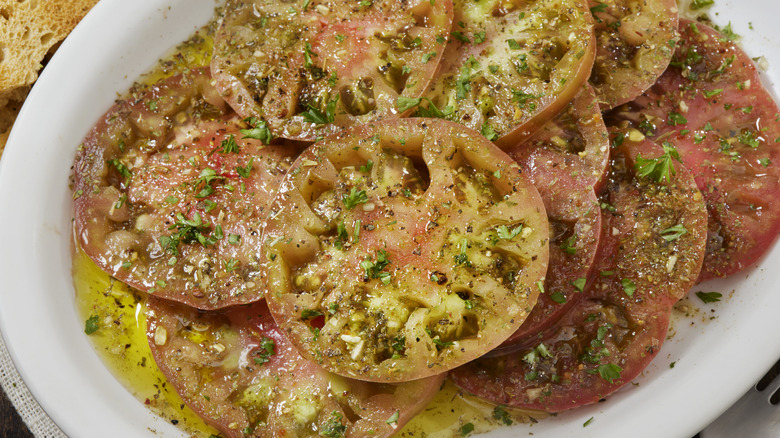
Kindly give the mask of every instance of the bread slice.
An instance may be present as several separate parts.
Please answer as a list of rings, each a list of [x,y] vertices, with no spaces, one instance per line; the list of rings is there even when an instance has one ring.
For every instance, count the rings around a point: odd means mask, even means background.
[[[1,152],[7,138],[7,132],[14,120],[31,84],[36,80],[46,54],[58,45],[95,4],[99,0],[0,0],[0,135],[0,148]]]

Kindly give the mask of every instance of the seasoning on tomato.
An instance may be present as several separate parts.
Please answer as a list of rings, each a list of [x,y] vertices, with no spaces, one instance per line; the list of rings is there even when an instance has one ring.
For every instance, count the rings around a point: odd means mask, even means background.
[[[561,110],[575,95],[590,73],[595,51],[595,43],[590,14],[584,2],[573,0],[504,1],[500,0],[475,1],[456,0],[453,26],[439,72],[419,104],[418,115],[443,117],[463,124],[480,132],[505,150],[527,137]]]
[[[367,123],[383,118],[397,117],[406,111],[396,108],[397,99],[418,98],[431,80],[441,59],[452,20],[452,0],[416,0],[405,2],[390,0],[347,1],[299,0],[284,2],[273,0],[229,0],[225,8],[225,15],[215,38],[214,58],[211,65],[217,87],[230,105],[243,117],[253,117],[266,122],[275,136],[310,141],[348,127]]]
[[[422,410],[441,386],[443,375],[395,385],[378,385],[338,376],[328,372],[302,357],[277,327],[264,302],[206,313],[184,306],[153,298],[147,303],[147,338],[154,358],[169,383],[191,408],[228,438],[296,436],[325,436],[336,437],[357,436],[388,437]]]
[[[673,156],[674,146],[660,147],[647,141],[639,143],[627,141],[614,154],[605,201],[614,207],[614,211],[605,212],[595,271],[584,285],[581,299],[552,327],[536,338],[529,338],[510,352],[488,358],[482,358],[453,371],[450,376],[463,389],[497,404],[558,412],[597,402],[633,380],[658,352],[666,337],[672,307],[696,282],[704,257],[707,232],[706,206],[692,176]],[[687,231],[669,240],[669,229],[683,229]]]
[[[586,83],[572,102],[551,121],[546,124],[529,139],[509,150],[509,155],[517,161],[539,191],[545,205],[551,228],[550,261],[544,284],[544,289],[535,308],[520,328],[505,344],[512,344],[525,338],[537,335],[556,321],[582,297],[579,281],[588,277],[594,264],[601,231],[601,212],[596,194],[606,178],[610,148],[608,134],[601,115],[596,97],[591,87]]]
[[[314,145],[296,160],[273,203],[264,232],[263,268],[269,306],[281,328],[303,355],[337,374],[376,382],[399,382],[439,374],[482,355],[499,345],[523,322],[535,304],[547,268],[549,231],[544,207],[538,193],[510,158],[477,133],[459,124],[440,120],[412,118],[367,125]]]
[[[208,69],[198,69],[166,79],[148,89],[117,103],[88,134],[78,152],[73,169],[75,233],[82,248],[101,269],[123,282],[142,291],[203,309],[213,309],[263,299],[262,291],[257,286],[258,267],[257,256],[265,209],[297,149],[293,147],[265,145],[263,140],[250,139],[252,128],[230,111],[211,84]]]
[[[752,60],[725,36],[704,24],[688,20],[680,20],[681,39],[670,67],[653,87],[634,101],[613,111],[608,118],[614,135],[646,136],[651,139],[664,140],[674,144],[684,165],[693,173],[707,203],[709,215],[709,235],[706,258],[700,281],[729,275],[744,269],[758,260],[768,249],[780,232],[780,204],[774,201],[780,190],[780,125],[778,105],[762,85],[761,79]]]
[[[676,0],[587,0],[595,22],[597,50],[590,81],[596,90],[602,109],[607,110],[632,100],[653,85],[670,63],[678,36],[678,8]]]

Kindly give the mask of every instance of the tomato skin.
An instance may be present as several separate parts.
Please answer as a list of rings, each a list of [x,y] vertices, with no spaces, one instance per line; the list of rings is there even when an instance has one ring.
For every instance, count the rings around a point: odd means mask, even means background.
[[[313,141],[351,126],[363,124],[384,118],[396,118],[409,112],[398,110],[398,98],[416,99],[423,93],[441,60],[445,44],[443,37],[452,26],[452,0],[399,2],[394,0],[345,1],[299,0],[282,3],[272,0],[249,2],[231,0],[226,7],[226,13],[215,39],[215,53],[211,66],[218,88],[232,107],[243,117],[253,117],[266,120],[276,136],[303,141]]]
[[[254,286],[253,247],[258,245],[265,205],[271,197],[295,150],[293,146],[267,146],[259,140],[243,139],[239,129],[248,127],[230,111],[211,84],[207,69],[198,69],[163,81],[115,104],[88,134],[75,159],[73,176],[75,234],[84,251],[107,273],[139,290],[205,309],[212,309],[262,299],[262,293]]]
[[[692,177],[678,162],[671,182],[659,183],[647,177],[632,176],[639,156],[645,159],[661,155],[658,147],[649,142],[625,144],[613,159],[611,179],[608,185],[608,202],[615,210],[605,212],[596,269],[583,291],[581,298],[552,328],[508,353],[477,360],[450,373],[453,380],[465,390],[495,403],[524,408],[558,412],[597,402],[625,385],[638,375],[658,352],[665,338],[672,306],[694,285],[703,261],[706,238],[706,207]],[[669,240],[669,229],[680,225],[687,231]]]
[[[780,110],[771,96],[761,85],[761,79],[751,59],[739,48],[707,25],[686,20],[680,20],[681,38],[672,65],[655,85],[634,101],[611,112],[607,118],[614,136],[623,136],[631,132],[653,139],[662,138],[676,146],[686,167],[693,172],[699,187],[706,199],[710,216],[708,250],[700,281],[729,275],[747,268],[763,255],[780,232],[780,207],[773,200],[780,192],[780,172],[777,166],[780,161],[780,122],[776,117]]]
[[[332,375],[302,357],[276,326],[264,302],[206,313],[150,297],[147,308],[147,336],[154,358],[167,380],[198,415],[229,438],[248,437],[311,436],[328,429],[341,430],[344,437],[373,436],[388,437],[417,414],[435,394],[444,379],[442,375],[398,385],[376,385]],[[392,425],[387,422],[397,413],[397,421]]]
[[[265,227],[263,264],[268,304],[276,320],[304,356],[335,373],[368,381],[397,382],[438,374],[481,355],[498,345],[515,330],[535,304],[548,259],[548,227],[541,198],[513,161],[477,133],[453,122],[413,118],[372,124],[317,143],[299,157],[283,183]],[[324,316],[324,323],[315,321],[314,316]]]
[[[676,0],[588,0],[594,17],[597,48],[593,71],[589,80],[598,94],[601,107],[605,111],[632,100],[653,85],[669,64],[674,53],[675,43],[678,38],[678,9]]]
[[[550,221],[553,234],[550,247],[550,262],[545,281],[545,292],[541,294],[536,306],[522,326],[502,346],[507,347],[526,338],[535,336],[553,324],[571,307],[578,301],[581,294],[575,284],[590,277],[599,241],[601,226],[601,212],[596,194],[606,179],[609,151],[608,133],[604,124],[595,95],[591,87],[585,84],[575,98],[556,118],[549,122],[530,138],[509,151],[510,156],[517,161],[540,192]]]
[[[533,2],[507,2],[492,0],[477,2],[456,0],[454,23],[442,64],[426,95],[430,102],[421,102],[420,107],[429,109],[433,106],[440,110],[451,109],[445,117],[483,133],[505,151],[528,137],[561,110],[572,100],[590,73],[595,52],[595,40],[591,18],[585,3],[577,1],[542,0]]]

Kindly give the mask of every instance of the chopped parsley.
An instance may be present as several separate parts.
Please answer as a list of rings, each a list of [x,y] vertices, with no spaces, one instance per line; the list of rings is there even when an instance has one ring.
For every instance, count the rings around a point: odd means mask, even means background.
[[[702,300],[702,302],[707,303],[711,303],[718,302],[722,299],[722,294],[718,292],[704,292],[700,291],[695,293],[698,298]]]
[[[96,332],[99,328],[99,319],[98,315],[92,315],[86,320],[85,325],[84,334],[90,335]]]
[[[251,129],[241,129],[240,133],[244,135],[242,138],[247,138],[261,140],[265,144],[269,144],[273,137],[266,121],[262,119],[258,119],[254,117],[251,117],[243,120],[251,126]]]
[[[688,231],[682,224],[678,224],[674,226],[661,231],[661,235],[664,239],[668,241],[672,241],[677,239],[688,232]]]
[[[649,159],[642,158],[641,155],[637,157],[635,167],[638,177],[650,177],[660,183],[665,179],[668,183],[676,173],[672,160],[681,161],[679,154],[674,146],[667,142],[662,143],[664,154],[657,158]]]
[[[259,349],[255,351],[253,360],[256,365],[261,365],[268,362],[271,356],[275,355],[275,342],[271,339],[267,337],[263,337],[260,343]]]
[[[335,109],[339,99],[338,94],[334,99],[327,101],[326,108],[324,114],[320,109],[307,103],[308,110],[300,114],[306,122],[317,124],[323,124],[332,123],[335,118]]]
[[[635,284],[632,280],[625,278],[621,280],[621,284],[623,288],[623,289],[627,296],[632,297],[636,289],[636,285]]]
[[[499,405],[494,408],[492,415],[494,419],[508,426],[513,424],[513,421],[506,409],[503,405]]]
[[[610,383],[614,383],[614,380],[620,379],[621,375],[622,368],[617,365],[609,363],[601,365],[597,368],[599,375],[605,380]]]
[[[353,186],[349,194],[343,195],[342,199],[345,207],[347,210],[351,210],[355,208],[358,204],[364,204],[368,202],[368,198],[366,192],[363,190],[358,190]]]

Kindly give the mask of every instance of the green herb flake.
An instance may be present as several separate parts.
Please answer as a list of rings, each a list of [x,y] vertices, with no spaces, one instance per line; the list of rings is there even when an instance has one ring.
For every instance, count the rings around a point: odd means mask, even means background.
[[[233,153],[239,153],[239,147],[235,140],[234,134],[230,134],[228,138],[223,140],[220,145],[221,149],[220,153],[224,154]]]
[[[585,278],[579,278],[575,280],[570,283],[580,292],[583,292],[586,285],[587,279]]]
[[[363,190],[358,190],[354,187],[353,187],[348,195],[343,195],[342,199],[345,207],[347,210],[351,210],[355,208],[358,204],[364,204],[368,202],[368,198],[366,192]]]
[[[620,379],[622,369],[619,365],[611,364],[612,363],[600,365],[597,369],[599,375],[605,380],[611,384],[614,383],[615,380]]]
[[[262,119],[258,119],[254,117],[251,117],[243,120],[250,125],[251,129],[241,129],[240,133],[245,135],[241,138],[245,139],[247,138],[261,140],[263,144],[269,144],[272,139],[273,141],[273,136],[266,121]]]
[[[492,415],[494,419],[508,426],[513,424],[513,421],[506,409],[503,405],[499,405],[494,408]]]
[[[485,121],[484,121],[480,131],[482,135],[488,139],[488,140],[493,141],[497,140],[499,137],[496,131],[488,124],[487,120]]]
[[[674,126],[680,125],[688,123],[687,119],[681,114],[676,112],[670,112],[668,116],[667,124]]]
[[[99,328],[99,319],[98,315],[91,315],[85,322],[85,326],[84,333],[88,335],[95,333]]]
[[[723,91],[722,87],[721,89],[717,89],[706,91],[708,90],[703,91],[703,94],[705,98],[709,98],[708,99],[718,95],[723,92]]]
[[[399,96],[396,102],[396,106],[399,112],[404,112],[419,105],[423,98],[410,98],[403,96]]]
[[[304,309],[301,314],[301,319],[304,321],[320,316],[323,316],[323,313],[321,311],[314,309]]]
[[[550,294],[550,299],[554,302],[559,304],[563,304],[566,303],[566,297],[560,292],[552,292],[554,293]]]
[[[667,142],[662,143],[664,154],[659,157],[651,159],[647,159],[637,156],[635,164],[635,168],[638,177],[650,177],[660,183],[665,180],[669,182],[676,173],[672,160],[681,161],[679,154],[674,146]]]
[[[399,412],[397,409],[387,421],[386,419],[386,423],[392,426],[395,428],[399,419]]]
[[[570,254],[576,254],[577,250],[575,244],[576,246],[577,237],[576,235],[572,235],[561,243],[560,247],[565,253]]]
[[[269,362],[271,356],[275,355],[275,343],[272,339],[267,337],[263,337],[260,343],[260,347],[254,353],[253,362],[257,365],[261,365],[265,363]]]
[[[514,239],[518,235],[523,231],[523,223],[511,229],[505,225],[499,225],[496,229],[496,234],[499,239],[510,240]]]
[[[235,167],[235,169],[239,176],[243,177],[244,178],[249,178],[251,171],[253,167],[253,161],[254,157],[252,157],[249,161],[245,167]]]
[[[695,293],[698,298],[705,303],[711,303],[718,302],[722,299],[722,294],[718,292],[704,292],[700,291]]]
[[[470,434],[475,430],[475,426],[471,423],[465,423],[460,427],[458,433],[459,431],[460,436],[464,437],[469,435]]]
[[[631,280],[626,278],[622,279],[621,280],[621,284],[623,288],[623,289],[627,296],[632,297],[635,291],[636,291],[636,287],[635,283]]]
[[[592,423],[594,419],[594,417],[590,417],[584,424],[583,422],[583,427],[586,427]]]
[[[682,224],[678,224],[674,226],[661,231],[661,236],[667,241],[672,241],[677,239],[688,232],[688,231]]]
[[[690,9],[692,10],[696,10],[704,8],[710,6],[714,4],[714,0],[693,0],[690,4]]]
[[[325,124],[332,123],[335,119],[335,109],[339,99],[338,94],[334,99],[327,101],[326,108],[324,113],[318,108],[307,103],[308,110],[300,114],[306,122],[310,123],[323,125]]]

